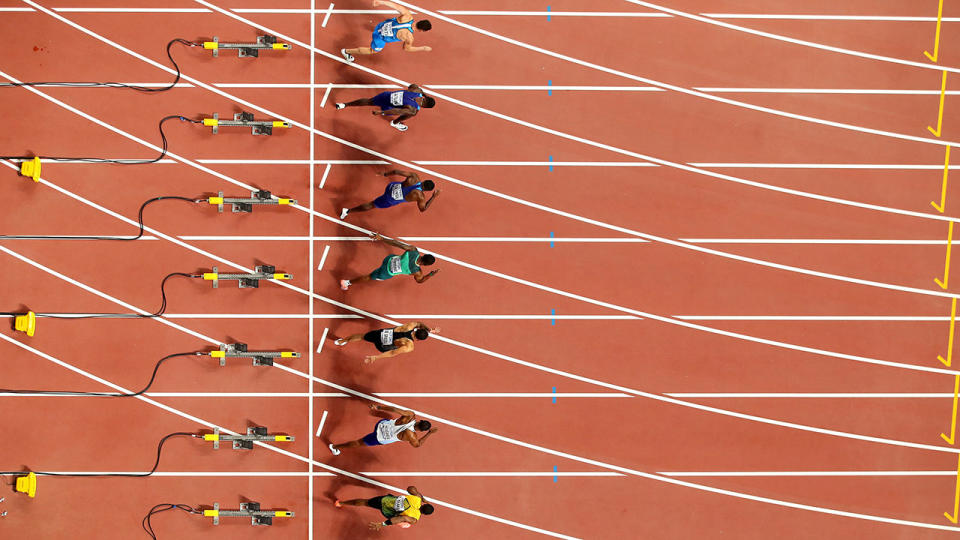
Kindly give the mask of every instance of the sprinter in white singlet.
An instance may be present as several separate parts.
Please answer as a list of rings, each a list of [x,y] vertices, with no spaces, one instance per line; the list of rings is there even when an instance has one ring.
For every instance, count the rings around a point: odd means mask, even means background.
[[[395,419],[384,419],[377,422],[372,432],[357,440],[336,444],[331,443],[327,446],[334,455],[339,455],[342,448],[356,448],[364,446],[379,446],[404,441],[416,448],[420,447],[429,436],[438,430],[425,420],[416,420],[415,415],[412,411],[404,410],[389,406],[373,404],[369,407],[374,411],[381,411],[401,415]],[[417,436],[416,431],[422,432]]]

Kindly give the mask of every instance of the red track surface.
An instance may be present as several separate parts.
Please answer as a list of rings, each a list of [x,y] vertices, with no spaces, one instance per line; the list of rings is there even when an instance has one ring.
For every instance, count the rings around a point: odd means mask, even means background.
[[[372,269],[386,253],[384,247],[340,238],[358,234],[333,219],[313,217],[313,240],[182,240],[207,254],[161,238],[135,242],[0,240],[0,311],[113,312],[127,309],[31,265],[30,261],[143,310],[155,310],[163,275],[219,267],[268,263],[295,275],[290,284],[319,297],[265,282],[258,291],[177,278],[168,284],[169,314],[220,314],[224,317],[153,320],[41,320],[35,338],[4,329],[0,355],[2,387],[113,391],[14,342],[130,390],[142,387],[156,359],[173,352],[209,349],[214,342],[243,341],[260,350],[297,350],[304,355],[283,365],[358,393],[583,392],[951,393],[954,375],[929,371],[946,350],[949,298],[812,276],[655,242],[562,242],[560,238],[638,238],[507,200],[451,181],[437,180],[444,196],[424,215],[406,207],[351,216],[350,224],[396,237],[436,237],[420,246],[479,269],[440,260],[441,274],[423,286],[402,278],[341,292],[336,281]],[[152,392],[295,393],[280,397],[155,397],[150,399],[0,396],[6,430],[0,449],[1,470],[139,471],[148,469],[158,439],[168,432],[264,425],[297,441],[276,446],[303,459],[261,448],[245,453],[190,440],[169,441],[159,471],[185,474],[135,479],[41,478],[37,499],[5,492],[0,537],[140,539],[138,521],[154,503],[236,506],[245,498],[297,513],[266,528],[165,512],[153,519],[159,538],[303,538],[314,537],[521,538],[538,534],[478,516],[477,512],[564,535],[585,538],[946,538],[954,532],[790,508],[630,475],[550,478],[551,472],[898,471],[947,471],[939,476],[689,477],[678,480],[790,503],[941,526],[954,501],[956,452],[938,436],[951,425],[948,398],[691,398],[684,401],[805,426],[940,447],[943,451],[861,440],[734,417],[643,397],[402,397],[385,399],[436,417],[440,431],[421,450],[399,445],[330,456],[325,445],[362,436],[374,421],[363,398],[313,396],[307,379],[284,370],[202,358],[173,358],[162,368]],[[945,240],[947,222],[859,208],[753,187],[669,167],[427,165],[431,170],[495,192],[638,232],[674,240],[711,238]],[[678,163],[943,164],[944,146],[825,126],[668,91],[511,91],[444,89],[441,93],[502,114],[600,143]],[[680,18],[455,16],[459,20],[526,43],[643,77],[684,87],[939,89],[941,72],[813,49]],[[220,88],[225,92],[279,115],[391,157],[409,161],[639,161],[629,156],[527,127],[440,99],[399,134],[361,109],[334,112],[332,103],[372,95],[376,89],[334,89],[321,109],[326,84],[385,84],[390,82],[316,54],[313,104],[307,88]],[[42,186],[3,172],[1,234],[131,234],[131,225],[49,187],[50,183],[133,220],[143,200],[160,195],[245,195],[243,188],[180,161],[154,165],[44,164]],[[435,51],[412,56],[393,48],[358,63],[407,81],[438,85],[637,86],[642,83],[551,57],[436,20],[433,31],[417,38]],[[164,82],[171,76],[42,12],[0,12],[0,28],[11,37],[0,70],[19,80]],[[848,277],[942,293],[932,280],[944,274],[942,244],[692,244],[728,253]],[[155,152],[24,89],[1,89],[0,155],[27,153],[132,158]],[[940,170],[740,168],[703,169],[796,190],[926,214],[941,192]],[[938,95],[722,93],[714,95],[817,118],[920,137],[936,122]],[[197,86],[147,96],[123,89],[38,88],[39,92],[156,145],[156,122],[162,115],[223,116],[252,108]],[[199,164],[232,179],[290,197],[326,216],[374,197],[383,185],[380,165],[333,165],[322,191],[316,189],[326,164]],[[196,125],[167,123],[171,152],[195,164],[203,159],[370,160],[379,158],[320,136],[296,128],[265,138],[225,129],[217,136]],[[224,14],[64,13],[60,16],[162,64],[169,38],[253,40],[258,31]],[[830,45],[917,61],[934,45],[930,22],[729,20],[735,24]],[[310,213],[274,206],[241,216],[174,201],[147,207],[146,226],[169,236],[310,236]],[[183,74],[206,83],[310,83],[311,52],[300,47],[254,60],[174,46]],[[385,325],[377,320],[339,317],[355,309],[380,315],[415,314],[472,349],[431,339],[410,355],[363,366],[363,346],[317,348],[321,334],[344,335]],[[381,495],[386,489],[308,463],[310,454],[320,463],[400,487],[413,484],[443,505],[409,531],[367,532],[372,509],[334,509],[331,500]],[[905,365],[889,367],[728,337],[654,320],[507,320],[506,315],[559,316],[937,316],[938,321],[688,321],[744,335]],[[668,7],[691,13],[786,13],[934,16],[937,2],[808,2],[671,0]],[[325,29],[316,13],[315,47],[326,52],[364,44],[379,15],[334,13]],[[256,23],[308,44],[311,40],[310,14],[240,14]],[[419,5],[434,10],[543,10],[541,2],[428,2]],[[552,1],[551,11],[650,11],[624,1]],[[960,140],[956,96],[946,96],[942,140]],[[939,63],[960,65],[952,22],[944,22]],[[434,476],[427,473],[538,472],[547,476]],[[249,0],[215,2],[224,10],[268,6]],[[552,374],[487,354],[485,350],[560,371]],[[497,237],[546,238],[553,233],[559,242],[502,242]],[[294,318],[230,318],[230,314],[290,314]],[[302,1],[268,2],[272,9],[311,7]],[[197,476],[190,472],[246,472],[276,474]],[[946,215],[956,215],[956,189],[949,190]],[[97,7],[130,7],[134,2],[102,0]],[[344,2],[335,9],[369,9],[367,2]],[[323,271],[314,270],[326,245],[331,247]],[[329,414],[320,438],[313,435],[324,410]],[[316,393],[339,392],[318,381]],[[183,0],[165,7],[203,7]]]

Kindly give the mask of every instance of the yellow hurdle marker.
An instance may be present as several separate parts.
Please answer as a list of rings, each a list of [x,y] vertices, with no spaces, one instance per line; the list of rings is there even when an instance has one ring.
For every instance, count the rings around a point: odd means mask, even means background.
[[[945,209],[949,168],[950,152],[951,146],[947,144],[945,152],[945,162],[943,176],[941,196],[941,200],[939,206],[932,200],[931,204],[938,212],[943,213]]]
[[[950,445],[954,445],[955,441],[957,415],[958,399],[960,396],[960,374],[955,377],[955,386],[952,410],[951,430],[949,438],[943,433],[941,433],[941,437]]]
[[[935,35],[935,44],[934,51],[932,55],[928,52],[924,51],[925,56],[932,61],[936,63],[938,58],[939,45],[942,19],[943,0],[939,0],[938,11]]]
[[[945,265],[944,276],[943,282],[936,278],[935,281],[945,291],[948,287],[949,271],[951,256],[952,241],[953,221],[948,222],[948,234]]]
[[[938,359],[947,367],[950,367],[952,363],[952,355],[954,340],[954,336],[957,298],[952,298],[951,307],[951,313],[949,330],[947,358],[945,360],[942,356],[938,355]]]
[[[935,131],[930,125],[926,128],[935,136],[940,138],[942,131],[942,123],[944,106],[947,75],[948,72],[944,69],[942,77],[942,84],[939,107],[937,127]]]
[[[960,454],[958,454],[958,470],[954,504],[953,515],[945,512],[944,515],[951,523],[958,524],[958,514],[960,514]]]

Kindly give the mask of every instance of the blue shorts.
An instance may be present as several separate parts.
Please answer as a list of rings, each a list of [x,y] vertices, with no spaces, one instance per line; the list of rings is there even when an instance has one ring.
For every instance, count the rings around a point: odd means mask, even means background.
[[[403,41],[395,38],[388,40],[381,34],[381,28],[388,22],[392,22],[389,19],[378,24],[372,34],[371,48],[376,52],[381,52],[387,43]]]
[[[394,106],[390,100],[390,96],[392,92],[388,91],[389,92],[383,92],[378,94],[371,99],[372,104],[381,108],[381,110],[386,110],[394,108]]]
[[[405,200],[396,200],[391,195],[394,187],[399,184],[402,185],[402,182],[391,182],[386,187],[383,195],[377,198],[373,201],[374,207],[382,209],[387,208],[406,202]]]
[[[366,446],[376,446],[382,444],[378,440],[375,432],[371,432],[363,437],[363,441]]]

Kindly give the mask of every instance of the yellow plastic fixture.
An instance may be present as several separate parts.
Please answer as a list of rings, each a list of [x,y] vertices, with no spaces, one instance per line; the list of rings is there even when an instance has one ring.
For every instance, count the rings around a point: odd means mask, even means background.
[[[224,203],[223,198],[224,197],[209,197],[208,200],[209,204],[214,204],[218,205]]]
[[[203,273],[202,278],[204,280],[218,280],[218,273],[209,272],[207,273]]]
[[[293,513],[289,511],[275,511],[275,517],[292,517]]]
[[[35,157],[31,160],[22,162],[20,169],[20,175],[26,177],[32,178],[35,182],[39,182],[41,171],[41,162],[39,157]]]
[[[218,42],[212,41],[207,41],[203,42],[203,48],[206,49],[218,49],[219,45]]]
[[[293,440],[291,436],[283,435],[276,435],[275,437],[275,441],[282,442],[288,442]]]
[[[218,119],[212,118],[204,118],[203,121],[203,125],[206,126],[210,127],[217,126],[218,124]]]
[[[285,273],[277,273],[273,274],[273,279],[280,280],[288,280],[292,279],[292,275]]]
[[[35,473],[31,472],[26,476],[16,478],[16,487],[15,485],[16,492],[26,493],[28,497],[33,498],[36,496],[37,482],[37,477]]]
[[[204,434],[203,437],[204,441],[219,441],[220,439],[219,434]]]
[[[284,43],[276,43],[272,44],[272,49],[277,50],[287,50],[291,49],[291,45]]]
[[[30,337],[34,337],[36,326],[36,313],[29,311],[24,315],[19,315],[15,316],[15,330],[25,332]]]
[[[276,128],[290,128],[291,126],[288,122],[282,121],[273,121],[272,126]]]
[[[204,510],[202,514],[206,517],[215,517],[219,516],[219,510],[214,510],[210,509],[212,510]]]

